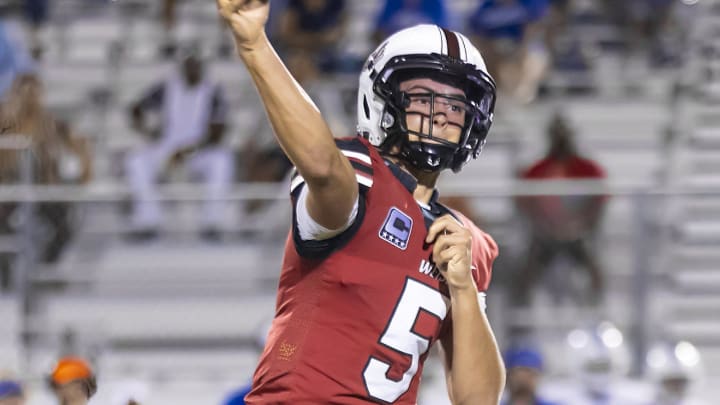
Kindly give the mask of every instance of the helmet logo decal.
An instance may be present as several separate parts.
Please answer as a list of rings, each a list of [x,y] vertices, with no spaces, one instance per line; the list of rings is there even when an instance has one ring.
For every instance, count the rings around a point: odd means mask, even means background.
[[[384,43],[379,46],[377,50],[376,50],[370,55],[369,60],[369,65],[370,67],[370,63],[374,64],[374,62],[382,58],[384,54],[387,47],[388,43],[386,40]]]

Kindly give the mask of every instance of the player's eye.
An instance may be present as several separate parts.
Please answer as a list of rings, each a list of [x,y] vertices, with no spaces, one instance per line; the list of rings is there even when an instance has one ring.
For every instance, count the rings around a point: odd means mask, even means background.
[[[430,97],[428,96],[412,96],[411,99],[411,103],[413,103],[419,105],[426,105],[430,104]]]

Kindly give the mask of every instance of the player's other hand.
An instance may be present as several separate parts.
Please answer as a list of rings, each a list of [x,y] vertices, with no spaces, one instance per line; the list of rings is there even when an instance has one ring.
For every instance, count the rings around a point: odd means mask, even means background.
[[[264,34],[265,25],[268,19],[269,11],[269,0],[216,0],[218,9],[220,15],[232,29],[237,46],[242,50],[251,50],[257,45],[262,38]]]
[[[427,243],[434,243],[432,258],[447,281],[449,288],[464,289],[468,288],[476,289],[472,276],[471,268],[472,260],[472,236],[470,231],[453,217],[449,214],[436,219],[429,229],[426,239]]]

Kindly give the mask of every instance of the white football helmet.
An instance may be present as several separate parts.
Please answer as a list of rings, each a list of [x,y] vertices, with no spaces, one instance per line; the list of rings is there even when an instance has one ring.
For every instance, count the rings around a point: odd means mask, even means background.
[[[358,133],[383,152],[387,153],[397,145],[398,157],[415,167],[427,171],[436,171],[449,168],[457,172],[471,159],[479,155],[492,122],[495,99],[495,83],[488,73],[481,54],[464,35],[433,25],[418,25],[392,34],[369,57],[360,74],[358,100]],[[409,141],[405,110],[409,102],[408,95],[399,90],[399,83],[410,78],[428,78],[457,87],[465,92],[465,98],[429,93],[428,97],[442,97],[461,103],[466,112],[460,142],[456,144],[436,138],[434,143]],[[422,138],[432,139],[432,119],[428,133],[412,132]],[[434,110],[430,110],[430,116],[434,116]]]

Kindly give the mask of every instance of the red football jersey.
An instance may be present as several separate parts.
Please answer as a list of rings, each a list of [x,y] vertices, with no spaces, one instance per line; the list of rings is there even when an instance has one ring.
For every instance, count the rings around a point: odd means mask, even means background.
[[[426,245],[427,226],[433,218],[430,210],[423,210],[413,198],[411,177],[383,160],[379,153],[362,138],[338,140],[338,145],[355,167],[360,190],[358,217],[353,226],[335,238],[323,241],[303,241],[299,238],[296,223],[287,242],[278,291],[276,313],[265,348],[254,376],[253,388],[246,398],[247,404],[353,404],[386,403],[415,405],[423,363],[432,345],[450,324],[449,297],[442,276],[431,261],[432,245]],[[497,246],[490,236],[477,229],[466,217],[455,216],[473,230],[473,275],[480,291],[485,291],[489,282],[492,262],[497,255]],[[296,176],[292,183],[293,205],[303,183],[302,177]]]

